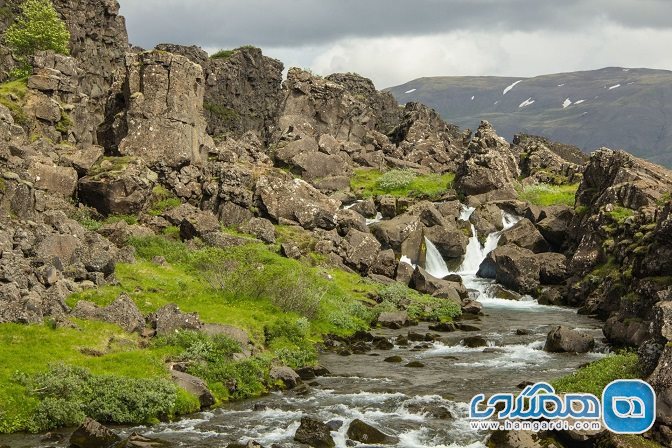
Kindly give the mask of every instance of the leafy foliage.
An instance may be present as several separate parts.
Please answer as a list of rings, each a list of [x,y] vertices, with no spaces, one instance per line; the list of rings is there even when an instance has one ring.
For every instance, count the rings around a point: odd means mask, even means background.
[[[28,57],[41,50],[51,50],[57,53],[65,55],[69,54],[69,46],[70,34],[65,24],[59,17],[50,0],[26,0],[21,6],[21,14],[5,33],[5,42],[12,51],[19,62],[23,65],[22,69],[25,76],[28,67]]]
[[[52,365],[48,372],[31,375],[22,375],[18,379],[32,394],[40,399],[33,418],[27,429],[36,432],[80,423],[87,415],[99,421],[110,423],[126,423],[149,422],[163,416],[173,415],[177,398],[177,387],[166,379],[142,379],[105,375],[94,375],[84,368],[70,366],[63,364]]]

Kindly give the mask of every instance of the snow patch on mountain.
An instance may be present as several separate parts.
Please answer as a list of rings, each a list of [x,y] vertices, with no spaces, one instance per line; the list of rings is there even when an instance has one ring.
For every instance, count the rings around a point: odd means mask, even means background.
[[[510,91],[518,84],[523,81],[521,80],[519,80],[515,82],[507,87],[503,90],[503,95],[505,95]]]

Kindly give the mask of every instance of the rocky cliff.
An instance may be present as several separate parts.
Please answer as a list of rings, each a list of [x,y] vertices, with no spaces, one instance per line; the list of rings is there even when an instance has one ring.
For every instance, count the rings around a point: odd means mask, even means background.
[[[415,102],[400,108],[389,94],[377,91],[371,81],[354,74],[336,74],[323,78],[293,67],[282,81],[282,63],[264,56],[259,49],[244,47],[212,58],[199,48],[164,44],[151,51],[130,51],[116,1],[55,3],[72,32],[72,56],[40,53],[34,56],[32,76],[9,84],[0,109],[0,322],[37,323],[47,317],[64,326],[73,315],[119,322],[119,313],[129,311],[140,327],[145,317],[155,330],[163,315],[143,315],[132,306],[135,291],[104,308],[67,306],[66,299],[74,293],[116,283],[115,264],[134,260],[131,238],[171,234],[193,247],[229,248],[264,242],[270,252],[368,277],[378,284],[403,284],[469,312],[480,310],[458,277],[435,278],[425,271],[428,240],[450,265],[460,265],[474,228],[480,239],[503,229],[502,212],[522,218],[504,231],[497,247],[480,267],[479,276],[494,278],[507,289],[496,293],[505,298],[528,294],[547,304],[571,305],[605,320],[604,333],[610,343],[639,347],[660,392],[669,393],[666,369],[657,363],[669,336],[666,302],[672,299],[671,172],[618,150],[600,149],[586,159],[577,148],[524,134],[509,143],[485,120],[473,135],[443,121],[434,110]],[[166,307],[171,325],[202,328],[199,321]],[[463,221],[466,204],[475,210]],[[669,413],[662,413],[661,422],[667,426]]]

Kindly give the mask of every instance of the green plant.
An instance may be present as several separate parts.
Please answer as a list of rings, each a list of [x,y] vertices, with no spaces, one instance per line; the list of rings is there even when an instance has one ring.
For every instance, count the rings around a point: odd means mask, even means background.
[[[396,190],[408,187],[417,176],[416,174],[408,170],[392,170],[383,174],[376,182],[377,187],[384,191],[389,191]]]
[[[232,122],[238,119],[239,115],[235,110],[231,109],[219,104],[209,102],[205,101],[204,104],[204,108],[208,113],[217,118],[223,121],[228,122]]]
[[[170,191],[161,185],[158,185],[152,189],[152,194],[151,205],[147,213],[152,216],[159,216],[168,210],[177,207],[183,202]]]
[[[5,42],[21,65],[21,74],[28,74],[29,66],[28,57],[39,51],[50,50],[60,54],[69,54],[69,46],[70,34],[65,24],[58,15],[50,0],[27,0],[20,6],[21,13],[14,23],[6,30],[4,38]]]
[[[235,50],[225,50],[223,49],[216,52],[210,56],[210,59],[226,59],[230,58],[234,53],[235,55]]]
[[[27,91],[27,78],[22,78],[0,84],[0,104],[8,108],[14,120],[18,125],[25,126],[29,123],[28,117],[23,109],[25,98]]]
[[[614,206],[611,212],[607,212],[608,216],[616,223],[620,225],[624,223],[626,219],[634,215],[635,212],[632,210],[624,207],[618,206]]]
[[[522,200],[538,206],[566,205],[572,207],[574,206],[576,193],[579,184],[569,185],[561,185],[537,184],[535,185],[527,185],[518,189],[519,197]]]
[[[601,396],[603,389],[611,382],[617,379],[631,379],[640,377],[639,360],[637,353],[631,352],[623,352],[594,362],[569,375],[553,381],[552,384],[558,393],[564,393],[575,392],[590,393],[597,396]]]
[[[55,124],[55,129],[62,134],[67,134],[71,128],[73,123],[68,113],[64,112],[63,112],[61,116],[61,120]]]
[[[429,199],[438,199],[451,188],[455,177],[454,173],[419,175],[407,170],[394,170],[383,173],[377,170],[367,169],[356,169],[351,180],[350,185],[352,190],[360,197],[370,197],[384,195],[391,195],[397,197],[417,197]]]
[[[87,369],[61,364],[51,365],[48,371],[32,375],[18,374],[17,381],[26,387],[31,395],[39,399],[33,418],[27,429],[34,432],[43,431],[63,426],[79,424],[87,415],[101,422],[127,424],[141,422],[148,422],[174,413],[177,396],[177,388],[170,381],[163,379],[141,379],[107,375],[93,375]]]

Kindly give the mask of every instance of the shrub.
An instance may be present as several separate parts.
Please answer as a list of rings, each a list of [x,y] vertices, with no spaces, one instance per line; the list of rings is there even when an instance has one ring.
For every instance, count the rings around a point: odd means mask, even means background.
[[[157,347],[162,347],[171,346],[181,348],[182,352],[176,356],[176,361],[189,362],[222,362],[231,359],[232,355],[241,351],[240,344],[228,337],[221,335],[209,336],[201,332],[189,331],[181,331],[167,336],[158,338],[154,343]]]
[[[39,401],[32,420],[29,424],[28,430],[36,432],[43,431],[63,426],[70,426],[81,423],[85,416],[89,416],[101,422],[108,423],[129,424],[141,422],[150,422],[162,417],[174,415],[177,397],[177,387],[166,379],[141,379],[103,375],[93,375],[87,369],[61,364],[50,366],[48,372],[32,375],[18,375],[17,380],[27,388]]]
[[[270,359],[263,357],[253,357],[239,362],[225,362],[212,364],[198,364],[189,368],[188,372],[206,380],[214,393],[219,400],[237,399],[244,399],[258,396],[266,392],[267,376],[270,369]]]
[[[225,50],[223,49],[218,51],[210,56],[210,59],[227,59],[231,57],[235,52],[235,50]]]
[[[13,52],[16,58],[22,65],[21,69],[23,75],[29,74],[28,57],[34,55],[37,51],[50,50],[62,54],[69,54],[69,46],[70,34],[65,24],[59,17],[50,0],[27,0],[20,6],[21,14],[5,33],[5,42]]]

